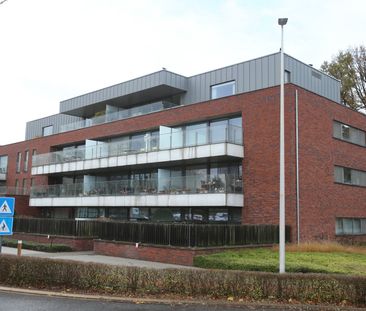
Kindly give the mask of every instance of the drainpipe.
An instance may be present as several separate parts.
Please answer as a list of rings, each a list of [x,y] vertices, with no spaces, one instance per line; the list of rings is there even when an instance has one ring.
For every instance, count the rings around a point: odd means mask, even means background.
[[[296,219],[297,225],[297,242],[299,245],[300,241],[300,216],[299,189],[299,130],[298,109],[298,90],[295,90],[295,111],[296,115],[295,119],[296,135],[296,211],[297,221]]]

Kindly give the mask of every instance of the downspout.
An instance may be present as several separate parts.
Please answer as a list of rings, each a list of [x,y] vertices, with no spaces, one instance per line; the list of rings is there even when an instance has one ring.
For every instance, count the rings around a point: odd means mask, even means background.
[[[299,130],[298,109],[298,90],[295,90],[295,114],[296,114],[295,118],[296,138],[296,214],[297,218],[296,223],[297,221],[297,242],[299,245],[300,241],[300,208],[299,195],[300,197],[299,188]]]

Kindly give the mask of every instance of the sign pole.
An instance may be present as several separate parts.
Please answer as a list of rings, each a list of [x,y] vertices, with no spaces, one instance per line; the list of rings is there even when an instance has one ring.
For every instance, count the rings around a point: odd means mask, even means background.
[[[2,251],[2,236],[0,236],[0,255]]]

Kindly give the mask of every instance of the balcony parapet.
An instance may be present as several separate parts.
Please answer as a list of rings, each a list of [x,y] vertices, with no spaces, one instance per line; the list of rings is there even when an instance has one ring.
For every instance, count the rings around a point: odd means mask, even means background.
[[[32,175],[38,175],[58,173],[124,166],[132,165],[175,161],[224,156],[243,158],[244,154],[242,143],[242,127],[229,126],[223,129],[224,133],[219,138],[209,134],[201,135],[193,135],[188,131],[183,131],[155,136],[145,135],[144,139],[131,139],[116,143],[101,143],[93,146],[78,148],[71,150],[55,152],[37,155],[33,157],[32,166]],[[188,135],[191,135],[188,143],[182,139]]]

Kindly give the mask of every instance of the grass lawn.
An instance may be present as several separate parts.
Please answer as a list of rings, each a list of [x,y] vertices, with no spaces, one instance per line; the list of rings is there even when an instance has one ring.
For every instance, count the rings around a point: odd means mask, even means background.
[[[324,247],[290,247],[286,252],[286,272],[323,273],[331,273],[361,275],[366,276],[366,247],[350,248],[339,246],[333,248],[328,246]],[[253,271],[278,272],[279,259],[278,254],[278,249],[272,248],[259,248],[255,249],[249,249],[238,251],[230,251],[209,255],[201,256],[197,256],[194,261],[195,266],[205,268]]]

